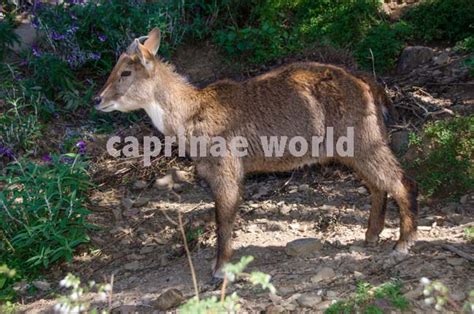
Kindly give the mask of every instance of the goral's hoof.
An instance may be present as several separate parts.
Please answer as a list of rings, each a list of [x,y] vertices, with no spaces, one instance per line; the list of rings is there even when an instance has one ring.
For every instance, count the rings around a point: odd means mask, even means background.
[[[398,240],[398,241],[394,248],[394,252],[396,252],[402,254],[408,254],[410,249],[414,244],[415,241],[413,240]]]
[[[211,290],[216,290],[220,289],[221,286],[223,282],[223,278],[221,278],[213,276],[209,282],[208,281],[208,285],[213,289]]]

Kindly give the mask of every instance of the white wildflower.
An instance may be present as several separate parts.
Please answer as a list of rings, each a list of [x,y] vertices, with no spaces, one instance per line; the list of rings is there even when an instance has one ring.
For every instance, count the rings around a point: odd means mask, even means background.
[[[73,292],[72,294],[71,292],[70,299],[73,301],[77,301],[79,298],[79,293],[77,292]]]
[[[99,299],[102,301],[106,301],[107,299],[107,294],[104,292],[100,292],[99,295]]]
[[[110,284],[106,284],[103,289],[105,290],[103,291],[110,292],[112,290],[112,286]]]
[[[56,303],[58,304],[55,304],[53,308],[55,312],[59,312],[62,306],[62,304],[60,303]]]
[[[431,280],[425,277],[423,277],[420,279],[420,283],[425,286],[429,285],[431,282]]]
[[[436,300],[432,297],[428,298],[427,297],[424,301],[425,304],[428,305],[432,305],[435,301]]]

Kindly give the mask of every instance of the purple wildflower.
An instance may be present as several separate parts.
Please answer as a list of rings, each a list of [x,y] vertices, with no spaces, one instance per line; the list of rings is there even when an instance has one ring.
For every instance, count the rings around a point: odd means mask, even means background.
[[[51,37],[52,39],[57,41],[62,40],[66,39],[64,38],[66,37],[62,34],[56,33],[58,32],[53,31],[51,35]]]
[[[39,48],[36,44],[33,44],[32,47],[32,54],[37,57],[40,57],[42,54]]]
[[[41,10],[43,7],[43,5],[41,1],[34,0],[36,1],[33,2],[33,6],[31,11],[33,15],[35,15],[37,10]]]
[[[86,1],[82,0],[68,0],[67,2],[70,4],[82,4]]]
[[[63,156],[62,156],[60,160],[62,163],[69,164],[73,164],[74,162],[74,158]]]
[[[72,25],[71,28],[68,29],[67,32],[72,34],[76,32],[79,28],[77,25]]]
[[[86,152],[86,143],[82,140],[77,143],[76,142],[76,147],[80,148],[79,149],[79,154],[84,155]]]
[[[52,158],[50,154],[47,154],[43,155],[41,159],[43,160],[41,161],[48,162],[46,163],[52,162]]]
[[[31,23],[33,27],[33,28],[38,29],[40,25],[39,24],[39,19],[35,16],[32,21]]]
[[[27,59],[23,59],[20,63],[20,66],[24,66],[28,65],[28,60]]]
[[[98,34],[98,37],[99,41],[104,42],[107,40],[107,36],[103,34]]]
[[[14,158],[14,154],[12,150],[8,148],[3,146],[0,143],[0,156],[4,156],[10,159],[12,159]]]
[[[94,53],[90,53],[90,59],[97,61],[98,60],[101,58],[101,54],[100,53],[96,53],[92,52]]]
[[[75,59],[77,59],[74,55],[71,55],[67,56],[66,60],[68,64],[72,67],[74,67],[74,64],[75,66],[77,60]]]

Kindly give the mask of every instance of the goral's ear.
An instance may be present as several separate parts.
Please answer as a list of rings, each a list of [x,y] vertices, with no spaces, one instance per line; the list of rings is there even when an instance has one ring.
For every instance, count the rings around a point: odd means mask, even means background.
[[[136,53],[138,56],[143,66],[151,73],[154,67],[155,59],[155,57],[146,46],[142,44],[136,38],[137,44],[136,42],[137,46]]]
[[[149,33],[146,40],[145,39],[144,45],[149,51],[153,56],[155,56],[159,50],[161,38],[161,33],[159,29],[157,28],[153,28]]]

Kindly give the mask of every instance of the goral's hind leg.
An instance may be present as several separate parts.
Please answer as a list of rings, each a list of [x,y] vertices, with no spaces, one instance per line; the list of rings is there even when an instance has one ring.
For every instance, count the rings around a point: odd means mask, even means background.
[[[373,203],[369,220],[369,226],[366,235],[367,242],[371,242],[376,241],[380,232],[382,231],[385,214],[385,191],[393,196],[399,207],[400,215],[400,237],[395,247],[395,251],[406,253],[416,239],[417,221],[417,190],[416,183],[405,175],[393,154],[385,143],[379,143],[379,145],[374,145],[365,149],[358,158],[353,159],[353,166],[373,188],[371,188]]]

